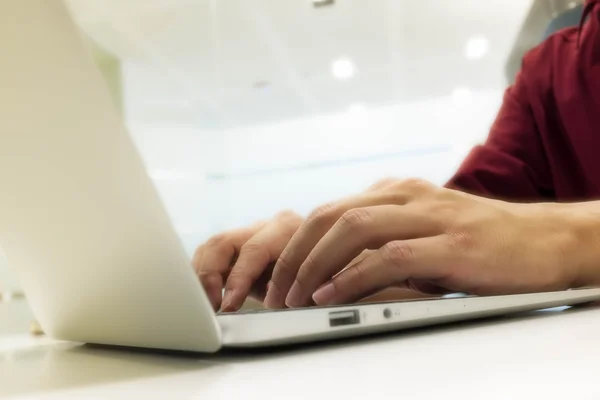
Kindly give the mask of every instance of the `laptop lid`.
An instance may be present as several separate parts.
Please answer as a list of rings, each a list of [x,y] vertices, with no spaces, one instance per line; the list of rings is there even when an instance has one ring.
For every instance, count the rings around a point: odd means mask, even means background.
[[[0,2],[0,47],[3,51],[0,84],[0,243],[11,267],[16,269],[32,309],[47,333],[59,339],[106,344],[199,351],[216,351],[220,346],[220,332],[214,314],[153,185],[114,105],[108,91],[64,5],[61,0],[20,0]]]

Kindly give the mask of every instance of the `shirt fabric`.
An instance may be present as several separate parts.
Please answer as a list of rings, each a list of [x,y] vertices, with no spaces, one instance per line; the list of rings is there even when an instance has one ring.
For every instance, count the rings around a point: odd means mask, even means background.
[[[526,54],[515,83],[505,93],[503,104],[484,144],[473,148],[453,178],[447,183],[448,187],[484,196],[516,201],[570,201],[600,199],[600,0],[587,0],[581,27],[564,29],[551,36],[540,45]]]

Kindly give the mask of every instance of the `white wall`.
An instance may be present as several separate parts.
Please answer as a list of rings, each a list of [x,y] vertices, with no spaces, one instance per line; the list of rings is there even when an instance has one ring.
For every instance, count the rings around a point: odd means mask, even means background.
[[[223,161],[223,152],[220,132],[202,131],[190,125],[174,123],[142,123],[131,121],[128,125],[132,136],[169,214],[187,249],[191,253],[202,238],[205,238],[220,227],[210,225],[210,216],[213,211],[211,202],[214,197],[206,179],[209,168],[221,168]]]
[[[1,249],[0,250],[0,292],[12,290],[18,287],[17,280],[13,271],[9,269],[7,264],[6,259]]]
[[[290,208],[304,214],[320,204],[361,191],[379,179],[390,176],[401,177],[420,177],[441,185],[452,175],[470,148],[485,139],[502,97],[502,90],[474,93],[469,96],[449,96],[381,107],[357,113],[342,113],[222,132],[226,163],[221,171],[213,172],[209,165],[207,179],[209,188],[219,188],[211,194],[213,203],[223,210],[219,213],[211,214],[210,225],[218,231],[231,228],[273,215],[279,209]]]
[[[263,126],[248,127],[225,131],[224,145],[227,152],[227,173],[237,173],[345,159],[444,145],[453,145],[480,140],[486,136],[491,121],[499,107],[503,92],[497,90],[453,96],[440,97],[371,108],[359,113],[341,113],[289,121]]]

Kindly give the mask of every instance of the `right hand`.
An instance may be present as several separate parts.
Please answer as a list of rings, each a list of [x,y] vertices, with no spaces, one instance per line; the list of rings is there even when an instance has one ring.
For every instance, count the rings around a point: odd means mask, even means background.
[[[262,302],[266,293],[266,286],[270,279],[273,267],[281,254],[298,228],[305,221],[301,216],[291,211],[285,211],[278,214],[270,221],[256,223],[249,227],[230,231],[214,236],[196,250],[192,263],[200,280],[204,287],[214,309],[229,312],[239,310],[248,296],[252,297]],[[222,297],[223,287],[226,291]]]
[[[234,230],[214,236],[196,250],[192,263],[199,278],[204,287],[214,309],[230,312],[239,310],[248,296],[263,302],[275,263],[279,258],[292,237],[305,220],[294,211],[285,211],[276,215],[272,220],[259,222],[249,227]],[[389,289],[363,300],[363,302],[376,301],[385,301],[430,296],[426,294],[401,289],[389,288]],[[368,188],[367,192],[383,189],[395,183],[396,179],[384,179]],[[223,287],[226,292],[222,295]]]

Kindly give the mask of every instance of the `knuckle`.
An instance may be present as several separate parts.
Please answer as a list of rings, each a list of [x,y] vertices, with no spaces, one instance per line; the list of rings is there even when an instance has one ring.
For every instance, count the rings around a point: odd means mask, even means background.
[[[304,287],[306,283],[314,273],[316,265],[314,258],[310,253],[304,260],[302,268],[299,269],[296,275],[296,279],[301,287]]]
[[[275,264],[273,271],[271,275],[271,279],[278,287],[291,279],[295,275],[292,271],[291,264],[290,265],[291,260],[290,256],[285,250]]]
[[[290,209],[285,210],[281,211],[274,217],[277,219],[286,220],[295,219],[293,220],[300,218],[300,215],[294,211]]]
[[[206,243],[206,247],[213,248],[221,248],[229,245],[229,239],[227,234],[219,234],[210,238]]]
[[[209,290],[216,287],[219,287],[223,284],[219,275],[211,272],[205,271],[199,271],[197,275],[201,283],[205,289]]]
[[[269,262],[271,257],[270,251],[266,245],[260,242],[254,240],[250,240],[243,245],[240,250],[240,255],[249,256],[253,259],[258,259],[262,260],[265,264]]]
[[[206,247],[205,245],[202,245],[197,247],[193,255],[192,259],[192,263],[193,267],[197,270],[201,268],[200,261],[204,252]]]
[[[398,267],[402,267],[405,263],[413,258],[413,252],[412,248],[408,243],[400,241],[396,241],[388,243],[384,246],[383,257],[385,261],[393,266]]]
[[[358,229],[372,222],[373,218],[370,212],[367,209],[361,208],[346,211],[337,223],[345,230],[352,231]]]
[[[458,211],[459,211],[456,203],[452,201],[442,200],[438,201],[428,202],[428,210],[431,215],[435,215],[441,217],[445,219],[449,217],[455,216]]]
[[[304,219],[300,215],[293,211],[289,210],[286,210],[281,212],[276,216],[274,220],[285,233],[290,232],[292,233],[296,231],[302,223]]]
[[[266,246],[262,243],[252,239],[242,245],[241,250],[240,248],[240,253],[268,253]]]
[[[435,186],[425,180],[417,178],[410,178],[395,182],[388,190],[392,195],[392,202],[400,204],[404,204],[416,198],[421,198],[428,197],[433,193]]]
[[[419,204],[420,210],[425,216],[427,216],[430,223],[435,224],[440,232],[447,232],[464,226],[464,223],[461,221],[463,213],[461,207],[453,201],[445,200],[441,200],[434,198],[429,199],[422,199]]]
[[[203,283],[212,281],[214,273],[211,271],[209,271],[200,269],[197,271],[197,275],[198,277]]]
[[[336,211],[336,206],[330,203],[319,207],[313,211],[311,213],[308,218],[309,222],[321,224],[322,223],[333,222],[332,220],[334,219]]]
[[[226,286],[229,288],[244,286],[249,284],[250,282],[250,278],[244,271],[240,270],[232,270],[227,280]]]
[[[284,250],[277,262],[276,266],[276,270],[277,269],[281,272],[288,273],[286,272],[290,270],[290,254],[286,251]]]
[[[403,188],[412,192],[421,193],[430,190],[434,186],[428,182],[422,179],[418,178],[409,178],[404,180],[399,183]]]

